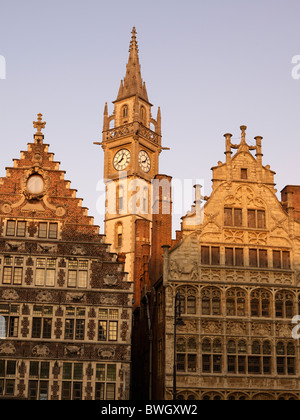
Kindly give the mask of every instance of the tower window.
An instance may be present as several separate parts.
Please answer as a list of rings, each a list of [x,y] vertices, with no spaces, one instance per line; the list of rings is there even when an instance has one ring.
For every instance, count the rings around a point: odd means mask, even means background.
[[[127,118],[128,116],[128,107],[126,104],[124,107],[123,105],[122,112],[122,116],[123,118]]]
[[[246,180],[248,179],[248,170],[246,168],[242,168],[241,171],[241,179]]]
[[[144,107],[142,106],[140,110],[141,123],[142,122],[145,126],[146,124],[146,111]]]
[[[116,228],[116,247],[119,248],[122,246],[123,240],[123,227],[121,223],[117,223]]]

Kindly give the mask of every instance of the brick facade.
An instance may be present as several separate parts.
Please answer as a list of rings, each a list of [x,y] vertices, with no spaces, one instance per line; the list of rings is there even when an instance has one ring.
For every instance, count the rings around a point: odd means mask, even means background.
[[[41,131],[44,126],[40,114],[35,126],[38,130],[26,151],[21,152],[21,159],[15,159],[13,167],[7,168],[6,177],[0,179],[0,314],[5,320],[5,331],[0,340],[0,397],[28,399],[128,399],[130,386],[131,336],[131,322],[133,286],[127,279],[124,269],[124,258],[111,253],[103,235],[99,235],[99,227],[94,225],[93,218],[88,216],[86,208],[82,207],[82,199],[76,197],[76,191],[70,187],[70,183],[50,152]]]

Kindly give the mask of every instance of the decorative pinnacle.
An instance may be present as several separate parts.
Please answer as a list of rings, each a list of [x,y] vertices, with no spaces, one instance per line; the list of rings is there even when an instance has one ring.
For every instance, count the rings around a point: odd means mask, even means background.
[[[134,48],[138,53],[138,45],[136,37],[137,31],[136,33],[136,29],[134,26],[133,29],[131,33],[132,33],[132,37],[130,43],[129,52]]]
[[[43,114],[40,113],[36,116],[38,117],[37,121],[34,121],[33,124],[34,128],[38,130],[37,131],[35,134],[40,135],[42,134],[41,130],[44,129],[45,129],[46,122],[43,122],[42,119]]]

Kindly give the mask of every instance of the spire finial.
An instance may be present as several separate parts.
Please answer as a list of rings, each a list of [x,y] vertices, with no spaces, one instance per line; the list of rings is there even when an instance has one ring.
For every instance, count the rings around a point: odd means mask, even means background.
[[[45,129],[46,122],[43,122],[42,119],[43,114],[39,113],[38,115],[37,113],[37,121],[34,121],[33,124],[34,128],[37,129],[36,135],[42,135],[41,129]]]
[[[136,37],[137,34],[136,29],[134,26],[132,30],[131,34],[132,32],[132,37],[130,43],[129,51],[130,53],[132,49],[135,49],[138,53],[138,45]]]

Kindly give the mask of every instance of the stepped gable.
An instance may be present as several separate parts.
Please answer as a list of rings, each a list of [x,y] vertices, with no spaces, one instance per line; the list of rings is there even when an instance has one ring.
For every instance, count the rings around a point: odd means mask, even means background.
[[[6,168],[6,177],[0,178],[0,215],[1,219],[9,217],[14,218],[32,218],[33,225],[35,219],[46,220],[55,220],[61,222],[61,238],[70,241],[77,241],[81,239],[99,242],[101,238],[99,235],[99,227],[94,225],[93,217],[88,217],[88,209],[82,206],[82,199],[76,197],[76,190],[71,188],[71,184],[69,180],[65,180],[65,171],[60,169],[60,163],[54,160],[54,154],[48,151],[49,145],[43,143],[44,137],[39,129],[34,136],[34,143],[29,143],[26,151],[21,151],[21,159],[14,159],[13,167]],[[37,120],[41,119],[42,115],[40,113]]]

